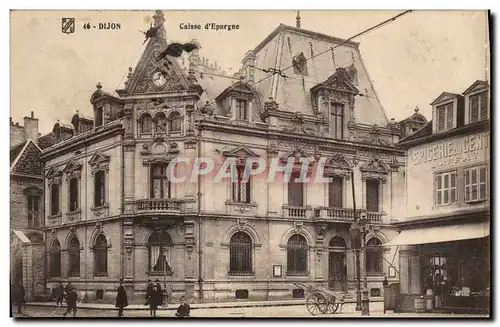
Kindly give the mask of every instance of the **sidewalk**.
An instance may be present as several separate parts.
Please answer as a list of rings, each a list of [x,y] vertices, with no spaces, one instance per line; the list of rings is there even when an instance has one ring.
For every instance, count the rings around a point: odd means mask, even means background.
[[[301,299],[299,300],[290,300],[268,301],[252,301],[230,302],[222,302],[190,304],[191,309],[204,309],[227,308],[236,308],[259,307],[273,307],[284,306],[305,305],[306,299]],[[77,308],[96,310],[116,310],[115,305],[114,304],[92,303],[79,303]],[[25,306],[44,307],[55,307],[57,306],[56,302],[28,302]],[[149,310],[149,306],[138,304],[131,304],[123,310]],[[166,306],[159,307],[160,310],[176,310],[178,306],[177,302]],[[380,297],[370,299],[370,302],[382,302],[384,298]],[[348,303],[355,303],[355,299],[350,299],[345,302]]]

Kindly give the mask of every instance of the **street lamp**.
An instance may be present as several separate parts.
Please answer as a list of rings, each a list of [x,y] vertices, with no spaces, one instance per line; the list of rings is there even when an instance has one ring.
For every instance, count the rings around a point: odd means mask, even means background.
[[[356,264],[356,311],[361,311],[361,315],[369,315],[369,304],[366,269],[366,246],[365,248],[368,219],[365,212],[360,212],[359,217],[356,208],[355,194],[354,171],[351,171],[352,190],[353,202],[353,211],[354,221],[351,225],[350,231],[351,239],[351,248],[355,250]],[[360,255],[361,250],[363,253],[363,259],[365,267],[363,289],[361,292],[361,280],[360,276],[361,272]]]
[[[166,282],[167,270],[168,266],[167,261],[167,254],[165,250],[164,250],[162,254],[164,259],[164,270],[163,268],[164,274],[164,285],[162,297],[163,299],[162,304],[165,305],[166,303],[166,295],[167,289]]]

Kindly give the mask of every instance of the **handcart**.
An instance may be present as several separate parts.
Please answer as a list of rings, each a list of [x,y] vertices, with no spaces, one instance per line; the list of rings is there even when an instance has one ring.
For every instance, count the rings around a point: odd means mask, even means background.
[[[292,283],[297,287],[304,290],[308,294],[306,301],[306,307],[311,315],[330,314],[336,313],[340,306],[339,314],[341,312],[347,296],[347,294],[343,292],[335,292],[329,289],[315,285],[314,286],[310,285],[308,286],[304,284],[300,283]]]

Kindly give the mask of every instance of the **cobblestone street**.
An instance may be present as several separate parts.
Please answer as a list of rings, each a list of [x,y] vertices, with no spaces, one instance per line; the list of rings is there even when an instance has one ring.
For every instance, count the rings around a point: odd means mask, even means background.
[[[197,318],[324,318],[328,317],[335,318],[342,318],[361,317],[360,312],[355,312],[355,304],[349,304],[343,307],[342,313],[315,316],[311,316],[304,305],[264,307],[230,308],[206,309],[197,308],[191,310],[191,316]],[[426,318],[430,317],[443,318],[461,318],[466,317],[485,318],[489,316],[485,315],[444,314],[434,314],[430,313],[426,314],[402,313],[383,313],[383,304],[379,302],[370,304],[371,313],[370,317],[382,317]],[[23,315],[20,316],[15,314],[15,317],[39,318],[51,318],[62,317],[66,308],[40,307],[28,306]],[[77,317],[93,318],[117,317],[117,310],[104,310],[82,309],[78,310]],[[124,314],[125,318],[149,318],[149,310],[125,310]],[[158,310],[158,316],[163,318],[168,317],[174,317],[176,310]]]

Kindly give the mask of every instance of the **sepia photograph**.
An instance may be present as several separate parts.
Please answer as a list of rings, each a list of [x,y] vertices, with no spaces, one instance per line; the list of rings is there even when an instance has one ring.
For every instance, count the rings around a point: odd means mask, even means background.
[[[13,10],[9,12],[10,130],[10,319],[34,319],[133,318],[137,319],[260,318],[491,319],[492,268],[490,226],[492,169],[490,133],[492,12],[485,10]]]

